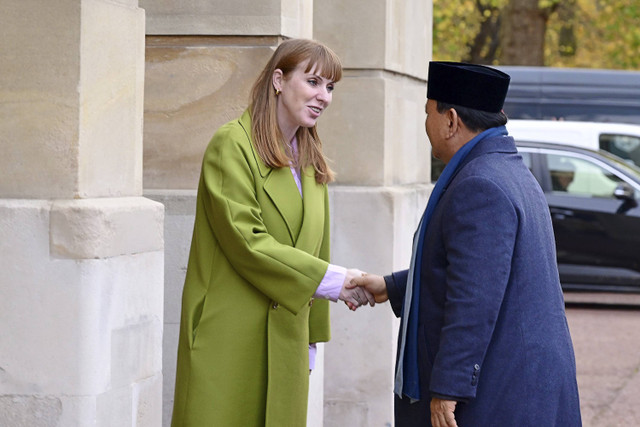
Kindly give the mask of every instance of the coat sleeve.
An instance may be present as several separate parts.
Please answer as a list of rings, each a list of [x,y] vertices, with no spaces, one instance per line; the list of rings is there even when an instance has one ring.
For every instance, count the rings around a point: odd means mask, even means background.
[[[385,284],[387,288],[387,292],[392,309],[396,317],[401,317],[408,275],[409,270],[401,270],[393,273],[387,276],[384,276]]]
[[[267,230],[262,218],[262,210],[256,195],[256,176],[259,172],[249,139],[239,126],[226,125],[216,132],[205,153],[202,169],[202,180],[204,187],[205,210],[213,232],[225,256],[238,274],[265,295],[283,306],[295,314],[310,300],[327,269],[328,262],[291,246],[277,241]]]
[[[477,385],[481,378],[481,367],[495,327],[509,279],[518,225],[518,218],[513,204],[499,186],[485,178],[468,177],[453,187],[444,207],[447,218],[443,225],[443,235],[448,267],[446,273],[446,299],[439,347],[435,355],[430,386],[430,391],[441,395],[456,396],[463,399],[475,397]]]

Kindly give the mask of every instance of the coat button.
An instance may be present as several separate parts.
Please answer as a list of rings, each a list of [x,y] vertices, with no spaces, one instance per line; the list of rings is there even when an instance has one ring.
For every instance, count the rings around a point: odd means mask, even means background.
[[[310,308],[313,304],[313,297],[309,302],[309,303]]]
[[[274,302],[272,306],[272,308],[275,309],[273,310],[278,309],[279,305],[278,303]]]

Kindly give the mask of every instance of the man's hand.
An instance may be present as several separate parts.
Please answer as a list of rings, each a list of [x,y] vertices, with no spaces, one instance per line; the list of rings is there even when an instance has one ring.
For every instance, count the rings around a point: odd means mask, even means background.
[[[444,400],[433,397],[430,403],[431,419],[431,423],[433,427],[457,427],[454,413],[457,402],[456,401]]]
[[[387,301],[388,299],[386,284],[382,276],[365,273],[361,276],[353,278],[347,287],[359,287],[365,289],[374,296],[376,303],[381,303]]]
[[[367,274],[357,269],[348,269],[339,298],[341,300],[354,312],[359,306],[369,303],[373,307],[375,304],[375,300],[372,294],[364,288],[360,288],[349,284],[355,278]]]

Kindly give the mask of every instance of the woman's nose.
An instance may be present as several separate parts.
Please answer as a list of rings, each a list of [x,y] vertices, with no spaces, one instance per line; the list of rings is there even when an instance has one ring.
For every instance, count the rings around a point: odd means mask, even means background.
[[[331,98],[331,92],[325,87],[319,89],[317,95],[317,99],[322,101],[325,102],[330,102]]]

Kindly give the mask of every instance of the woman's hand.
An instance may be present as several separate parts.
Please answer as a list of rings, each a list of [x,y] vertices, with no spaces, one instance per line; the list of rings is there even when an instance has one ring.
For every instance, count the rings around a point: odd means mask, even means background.
[[[357,269],[348,269],[340,292],[339,299],[345,302],[350,309],[354,311],[360,306],[368,303],[373,307],[375,304],[375,298],[369,291],[364,288],[351,285],[351,282],[354,278],[363,276],[365,273]]]

